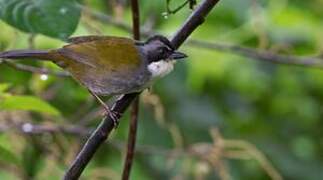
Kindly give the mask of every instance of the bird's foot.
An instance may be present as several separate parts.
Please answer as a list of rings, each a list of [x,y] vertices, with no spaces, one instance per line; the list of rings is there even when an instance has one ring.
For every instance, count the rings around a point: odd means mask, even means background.
[[[114,128],[117,128],[119,124],[119,120],[121,116],[121,115],[120,113],[109,109],[109,111],[105,111],[105,116],[109,116],[113,122]]]
[[[90,90],[89,91],[95,98],[103,107],[105,111],[103,115],[105,116],[109,116],[113,122],[114,126],[114,128],[117,128],[119,123],[119,119],[121,116],[122,115],[118,112],[111,110],[109,106],[96,94]]]

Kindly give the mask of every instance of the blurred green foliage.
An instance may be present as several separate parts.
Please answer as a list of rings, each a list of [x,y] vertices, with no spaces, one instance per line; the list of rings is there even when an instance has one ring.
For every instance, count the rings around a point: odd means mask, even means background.
[[[0,110],[4,111],[7,110],[24,110],[35,111],[43,113],[47,113],[53,115],[58,115],[60,114],[59,111],[44,101],[36,97],[32,96],[20,96],[16,95],[14,96],[6,95],[8,96],[1,97],[2,99],[0,107]]]
[[[155,107],[143,102],[141,106],[138,135],[138,147],[145,145],[153,146],[158,150],[185,147],[197,143],[204,142],[213,143],[208,131],[210,127],[218,127],[225,138],[245,140],[254,144],[262,151],[285,179],[306,179],[310,180],[323,179],[323,157],[323,70],[259,62],[231,54],[186,45],[180,48],[189,55],[188,61],[178,63],[174,72],[158,82],[151,90],[159,96],[164,108],[166,122],[162,123],[156,117]],[[267,50],[272,50],[278,53],[298,55],[321,55],[323,44],[323,13],[321,9],[323,1],[281,0],[222,0],[208,17],[203,25],[193,33],[192,38],[213,42],[235,44]],[[1,124],[11,123],[31,123],[67,125],[81,125],[93,129],[100,121],[100,117],[83,119],[99,105],[88,95],[86,90],[70,78],[63,78],[51,76],[46,80],[42,80],[39,75],[14,69],[3,63],[0,66],[0,109],[5,103],[4,94],[12,96],[11,105],[20,110],[35,110],[29,113],[22,111],[0,111]],[[24,135],[7,130],[1,130],[0,141],[0,168],[0,179],[30,178],[41,179],[60,179],[68,165],[85,139],[61,133],[55,134],[47,133],[40,135]],[[34,47],[40,49],[58,48],[65,43],[54,38],[62,39],[61,32],[65,37],[74,31],[73,27],[78,20],[79,10],[72,8],[72,15],[67,17],[56,16],[57,7],[54,2],[68,3],[64,7],[69,8],[69,1],[26,1],[20,8],[36,2],[50,3],[45,7],[53,10],[46,11],[46,22],[39,16],[23,18],[25,14],[13,11],[14,7],[9,6],[7,1],[0,1],[0,16],[5,20],[0,22],[0,50],[28,48],[30,35],[19,30],[47,35],[53,38],[37,35],[34,40]],[[168,179],[179,177],[186,179],[195,179],[198,164],[196,159],[188,157],[168,158],[157,153],[145,153],[139,151],[136,155],[134,168],[132,172],[132,179]],[[192,11],[187,7],[166,18],[161,14],[166,10],[166,1],[158,0],[153,3],[149,0],[140,0],[142,26],[150,27],[163,35],[172,35]],[[96,155],[83,176],[87,179],[117,179],[122,171],[124,149],[105,144]],[[110,15],[131,25],[131,11],[128,3],[115,4],[118,1],[83,0],[83,5],[95,11]],[[268,179],[266,172],[254,161],[231,161],[224,161],[230,175],[234,179]],[[111,24],[98,21],[83,15],[73,36],[101,33],[107,35],[114,35],[132,37],[129,33],[115,27]],[[128,114],[122,120],[117,130],[113,133],[112,142],[125,142],[128,130]],[[49,62],[20,62],[53,70],[60,69]],[[219,179],[217,170],[212,169],[207,179]],[[171,6],[177,7],[182,1],[171,1]],[[174,131],[180,134],[180,139],[174,139]],[[15,15],[20,18],[14,20],[7,18]],[[36,110],[29,107],[36,102]],[[62,116],[51,116],[58,111]],[[9,3],[23,4],[16,0]]]
[[[0,0],[0,18],[6,22],[23,31],[38,34],[38,33],[42,34],[56,38],[65,39],[71,35],[75,30],[77,26],[80,16],[80,9],[77,5],[76,1],[54,0],[46,1],[48,0],[35,0],[31,1],[27,0]]]

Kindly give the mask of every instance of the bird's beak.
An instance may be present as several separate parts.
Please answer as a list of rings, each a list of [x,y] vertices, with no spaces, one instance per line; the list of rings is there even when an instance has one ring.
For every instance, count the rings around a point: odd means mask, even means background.
[[[187,55],[183,53],[178,51],[174,51],[169,57],[170,59],[179,60],[177,59],[182,59],[188,57]]]

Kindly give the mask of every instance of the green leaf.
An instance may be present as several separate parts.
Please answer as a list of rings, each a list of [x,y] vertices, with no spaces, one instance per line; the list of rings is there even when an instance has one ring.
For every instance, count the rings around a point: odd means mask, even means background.
[[[52,37],[61,39],[65,39],[72,34],[75,30],[79,21],[81,13],[81,9],[75,0],[0,0],[0,18],[4,21],[13,26],[23,31],[36,34],[38,33],[46,35]]]
[[[1,162],[10,163],[20,166],[20,161],[18,157],[13,153],[11,151],[0,145],[0,160]]]
[[[0,103],[0,110],[27,110],[34,111],[42,113],[45,113],[53,115],[60,115],[60,112],[55,108],[46,102],[36,97],[32,96],[7,96],[3,98]]]
[[[6,83],[0,83],[0,93],[3,92],[5,92],[10,86],[10,84]]]

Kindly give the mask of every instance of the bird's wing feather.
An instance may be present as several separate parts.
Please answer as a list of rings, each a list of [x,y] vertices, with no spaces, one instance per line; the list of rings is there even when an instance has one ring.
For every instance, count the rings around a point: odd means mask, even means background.
[[[106,68],[112,68],[121,69],[125,67],[129,68],[129,64],[133,68],[137,67],[140,63],[139,59],[139,55],[137,47],[135,46],[135,42],[131,39],[119,37],[104,36],[99,39],[93,39],[101,36],[93,36],[94,38],[89,36],[87,40],[77,40],[78,43],[73,43],[69,44],[58,50],[60,54],[72,60],[86,64],[92,66],[103,66]],[[84,39],[87,39],[85,36]]]
[[[95,64],[91,63],[88,59],[90,58],[87,55],[78,53],[67,49],[65,48],[59,48],[61,49],[57,49],[57,52],[64,57],[66,57],[70,59],[79,63],[82,63],[83,64],[91,67],[94,68],[96,67]]]
[[[76,44],[81,43],[94,41],[99,40],[112,40],[116,38],[117,37],[109,36],[103,36],[93,35],[89,35],[87,36],[77,36],[68,38],[67,41],[69,43]],[[132,40],[134,41],[136,45],[143,45],[144,43],[144,42],[136,40]]]
[[[75,44],[81,43],[94,41],[99,40],[105,39],[107,40],[115,38],[111,36],[101,36],[93,35],[89,35],[87,36],[80,36],[70,37],[67,41],[68,43]]]
[[[145,66],[143,61],[141,61],[141,55],[133,40],[127,38],[111,37],[100,39],[90,37],[86,40],[76,40],[77,43],[73,43],[65,46],[57,52],[66,59],[66,69],[72,74],[74,78],[78,80],[92,91],[102,94],[118,94],[119,91],[125,92],[132,86],[138,86],[138,83],[135,78],[141,72],[140,70]]]

